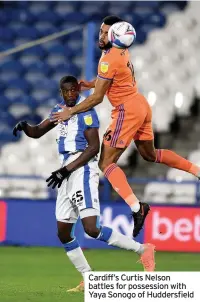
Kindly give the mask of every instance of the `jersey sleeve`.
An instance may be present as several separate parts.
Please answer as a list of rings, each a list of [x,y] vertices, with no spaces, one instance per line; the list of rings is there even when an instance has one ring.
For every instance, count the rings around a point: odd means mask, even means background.
[[[113,60],[112,56],[111,58],[111,54],[107,55],[106,55],[101,59],[100,59],[98,67],[98,77],[103,79],[112,80],[114,77],[117,71],[117,65],[116,60]]]
[[[93,110],[90,110],[86,112],[82,113],[82,119],[84,131],[90,128],[99,128],[99,120],[96,112],[95,109],[91,109]]]

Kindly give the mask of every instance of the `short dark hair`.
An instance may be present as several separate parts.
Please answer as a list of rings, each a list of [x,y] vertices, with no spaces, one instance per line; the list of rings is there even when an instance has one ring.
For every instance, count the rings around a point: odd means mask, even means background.
[[[78,81],[76,77],[69,75],[70,76],[65,76],[60,79],[60,86],[61,86],[66,83],[71,83],[78,84]]]
[[[111,25],[111,26],[116,23],[119,22],[123,21],[120,17],[113,15],[109,15],[111,16],[107,16],[103,19],[102,23],[104,23],[106,25]]]

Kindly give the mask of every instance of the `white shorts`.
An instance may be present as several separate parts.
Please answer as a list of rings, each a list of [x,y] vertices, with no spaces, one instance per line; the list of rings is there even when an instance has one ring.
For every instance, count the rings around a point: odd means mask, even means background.
[[[56,204],[56,220],[68,223],[75,223],[80,216],[81,219],[86,217],[93,216],[100,216],[99,193],[98,195],[99,177],[98,164],[97,160],[92,160],[86,165],[78,169],[71,174],[69,178],[64,180],[61,186],[58,190],[58,194]],[[81,153],[77,153],[76,155],[72,155],[64,164],[65,166],[79,157]]]

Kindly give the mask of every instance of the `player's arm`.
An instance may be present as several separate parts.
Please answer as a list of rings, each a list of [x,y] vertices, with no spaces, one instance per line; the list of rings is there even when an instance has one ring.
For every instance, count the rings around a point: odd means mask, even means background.
[[[87,147],[79,157],[68,165],[61,168],[51,173],[51,176],[46,180],[48,187],[52,186],[53,190],[57,185],[59,189],[64,179],[66,178],[68,179],[72,172],[88,163],[94,156],[98,154],[100,145],[98,132],[98,128],[89,128],[84,131],[84,133],[85,137],[88,143]]]
[[[54,122],[63,121],[68,119],[72,116],[79,113],[88,111],[103,101],[104,96],[112,81],[111,79],[105,79],[97,78],[96,82],[95,87],[94,93],[86,98],[84,101],[79,104],[75,106],[70,108],[58,105],[64,109],[60,112],[53,113],[53,120]]]
[[[70,111],[72,115],[74,115],[78,113],[87,111],[94,107],[103,101],[104,96],[110,85],[112,81],[112,80],[108,79],[110,80],[105,79],[97,78],[94,92],[84,100],[84,101],[77,105],[72,108],[71,109]]]
[[[50,119],[44,119],[40,124],[33,126],[32,126],[25,121],[21,121],[14,127],[13,131],[13,135],[16,136],[18,131],[24,131],[27,136],[35,139],[39,138],[45,134],[56,126],[53,122],[50,121]]]
[[[89,162],[92,158],[98,154],[100,146],[99,137],[98,128],[89,128],[84,131],[84,134],[88,144],[87,148],[83,151],[83,152],[77,159],[66,166],[67,170],[71,172],[83,166]]]

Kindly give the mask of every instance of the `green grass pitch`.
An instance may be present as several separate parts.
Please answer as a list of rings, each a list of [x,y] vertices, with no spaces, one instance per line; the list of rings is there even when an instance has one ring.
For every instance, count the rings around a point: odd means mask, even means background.
[[[66,293],[66,289],[76,286],[80,282],[81,278],[67,258],[63,250],[59,248],[32,248],[10,247],[0,247],[0,302],[84,302],[83,294],[72,294]],[[104,271],[142,271],[141,265],[136,262],[138,258],[133,252],[114,250],[86,250],[85,254],[93,270]],[[157,271],[200,271],[200,254],[157,252],[156,255]]]

